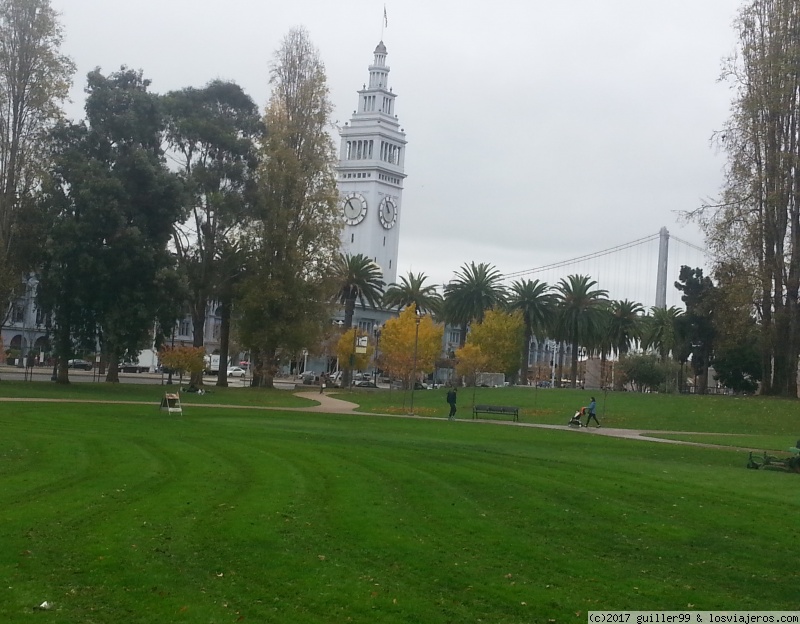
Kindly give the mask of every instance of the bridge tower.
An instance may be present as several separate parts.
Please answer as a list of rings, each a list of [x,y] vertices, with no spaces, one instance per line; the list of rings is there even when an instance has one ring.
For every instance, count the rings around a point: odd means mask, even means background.
[[[662,227],[659,232],[659,252],[657,270],[657,279],[655,299],[655,307],[663,309],[666,309],[667,285],[668,261],[669,233],[666,227]]]

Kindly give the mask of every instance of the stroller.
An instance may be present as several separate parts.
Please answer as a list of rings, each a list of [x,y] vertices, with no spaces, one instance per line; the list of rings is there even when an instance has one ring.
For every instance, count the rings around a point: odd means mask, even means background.
[[[575,413],[568,423],[567,422],[568,426],[577,427],[582,427],[584,426],[581,421],[581,418],[585,415],[586,409],[584,406],[577,411]]]

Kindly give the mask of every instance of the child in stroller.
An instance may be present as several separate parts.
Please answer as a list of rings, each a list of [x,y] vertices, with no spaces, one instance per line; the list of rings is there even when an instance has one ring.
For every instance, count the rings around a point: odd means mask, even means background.
[[[586,414],[586,407],[581,407],[573,416],[568,423],[569,426],[580,427],[584,426],[581,421],[582,417]]]

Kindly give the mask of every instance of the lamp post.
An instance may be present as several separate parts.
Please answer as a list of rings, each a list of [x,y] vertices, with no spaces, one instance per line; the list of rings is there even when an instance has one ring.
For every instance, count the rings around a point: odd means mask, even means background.
[[[373,331],[375,339],[374,367],[373,376],[373,382],[377,388],[377,373],[378,371],[377,366],[379,346],[379,343],[381,335],[381,326],[382,325],[378,324],[374,327]]]
[[[168,370],[168,378],[166,382],[167,385],[172,385],[173,383],[172,379],[173,373],[173,369],[171,366]],[[175,327],[174,324],[172,329],[171,346],[171,350],[174,350],[175,344]]]
[[[415,337],[413,361],[413,370],[411,382],[412,386],[411,393],[410,410],[413,415],[414,395],[416,380],[416,371],[418,347],[419,326],[421,321],[421,318],[418,311],[416,311],[415,324],[416,324],[415,331]]]
[[[354,326],[353,329],[354,334],[353,343],[353,349],[349,359],[349,374],[348,387],[352,388],[354,384],[354,372],[356,353],[356,349],[358,332],[358,328]]]
[[[340,333],[343,325],[343,321],[339,320],[333,320],[331,324],[339,329]],[[338,373],[341,369],[338,354],[336,358],[335,370],[334,372]],[[338,379],[341,381],[341,378]]]

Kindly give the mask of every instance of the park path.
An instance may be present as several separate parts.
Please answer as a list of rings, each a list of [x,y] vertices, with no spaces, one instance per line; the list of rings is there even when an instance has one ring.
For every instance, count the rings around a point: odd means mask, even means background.
[[[662,435],[729,435],[720,433],[673,431],[595,427],[571,427],[567,425],[559,425],[536,423],[529,423],[467,418],[469,419],[458,419],[462,422],[558,430],[575,432],[576,434],[595,435],[633,440],[654,442],[679,445],[735,450],[755,451],[760,449],[754,449],[707,443],[677,440],[656,437]],[[407,414],[389,414],[357,412],[358,404],[335,398],[326,394],[307,392],[295,392],[296,396],[319,402],[318,406],[311,408],[291,408],[298,411],[308,411],[322,413],[327,413],[407,418],[430,418]]]
[[[570,431],[580,435],[594,435],[633,440],[670,444],[742,451],[760,451],[760,449],[749,448],[662,438],[660,435],[729,435],[718,433],[635,429],[582,427],[578,428],[569,426],[538,423],[529,423],[483,419],[461,418],[457,422]],[[411,414],[392,414],[357,411],[358,404],[340,399],[317,391],[294,392],[295,396],[317,402],[316,406],[296,407],[262,406],[242,406],[222,404],[197,404],[184,402],[185,407],[215,408],[282,411],[396,418],[430,419],[430,417]],[[79,399],[29,398],[0,398],[0,402],[84,403],[135,404],[152,405],[152,403],[139,401],[96,401]]]

